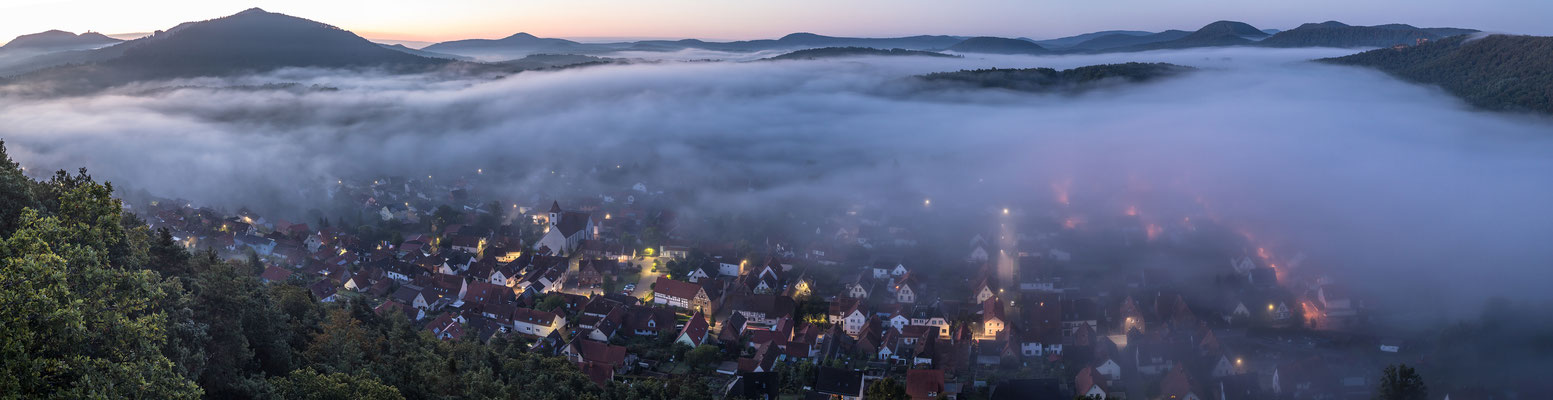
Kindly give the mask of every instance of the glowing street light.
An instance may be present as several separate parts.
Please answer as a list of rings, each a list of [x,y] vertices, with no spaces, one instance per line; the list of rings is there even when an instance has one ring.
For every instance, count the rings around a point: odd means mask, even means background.
[[[1003,208],[1002,212],[1004,215],[1008,215],[1010,212],[1011,211],[1007,208]]]

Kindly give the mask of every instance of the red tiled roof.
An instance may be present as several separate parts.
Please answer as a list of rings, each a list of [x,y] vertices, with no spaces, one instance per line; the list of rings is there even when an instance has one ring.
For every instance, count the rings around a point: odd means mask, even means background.
[[[665,295],[689,300],[695,298],[697,293],[702,290],[701,286],[697,284],[669,279],[663,277],[659,277],[653,287],[654,294]]]
[[[704,315],[698,310],[685,325],[681,332],[682,337],[688,335],[694,346],[700,345],[705,339],[708,330],[708,326]]]
[[[906,384],[906,391],[909,396],[914,399],[930,399],[942,396],[945,384],[945,376],[943,370],[931,369],[914,369],[907,371]]]

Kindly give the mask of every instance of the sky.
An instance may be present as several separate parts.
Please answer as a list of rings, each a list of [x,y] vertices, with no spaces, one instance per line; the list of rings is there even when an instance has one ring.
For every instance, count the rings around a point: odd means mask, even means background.
[[[1406,23],[1424,27],[1453,26],[1509,33],[1553,35],[1553,25],[1546,22],[1553,13],[1553,1],[1541,0],[1316,0],[1280,1],[1210,0],[964,0],[953,2],[918,0],[783,0],[779,1],[633,0],[444,0],[440,1],[290,0],[0,0],[0,40],[51,29],[112,34],[155,31],[183,22],[216,18],[254,7],[332,24],[369,38],[432,42],[468,38],[499,38],[518,32],[564,38],[694,38],[723,40],[769,38],[800,31],[844,36],[893,36],[931,34],[1050,38],[1101,30],[1120,29],[1138,30],[1193,29],[1219,19],[1238,20],[1263,28],[1289,29],[1305,22],[1337,20],[1352,24]]]

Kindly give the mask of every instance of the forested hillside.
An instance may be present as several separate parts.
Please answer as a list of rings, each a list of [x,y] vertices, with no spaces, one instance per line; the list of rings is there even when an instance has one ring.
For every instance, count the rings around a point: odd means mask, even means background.
[[[1553,54],[1553,37],[1493,35],[1479,38],[1457,36],[1412,47],[1379,49],[1347,56],[1320,60],[1327,63],[1371,67],[1412,82],[1437,85],[1476,106],[1492,110],[1527,111],[1553,114]]]
[[[931,83],[1036,92],[1067,91],[1081,91],[1113,83],[1138,83],[1191,71],[1194,68],[1164,63],[1123,63],[1088,66],[1059,71],[1051,68],[962,70],[954,72],[945,72],[922,75],[919,79]]]
[[[143,221],[123,209],[110,184],[97,182],[83,170],[73,174],[60,171],[44,182],[32,180],[7,156],[0,141],[0,344],[0,393],[18,398],[286,399],[515,398],[558,399],[711,398],[704,382],[689,375],[669,381],[645,378],[599,387],[566,359],[530,354],[524,344],[498,337],[491,342],[437,340],[396,312],[380,317],[363,301],[346,300],[321,306],[308,289],[290,283],[260,283],[257,263],[218,260],[213,253],[189,253],[165,231],[151,232]]]

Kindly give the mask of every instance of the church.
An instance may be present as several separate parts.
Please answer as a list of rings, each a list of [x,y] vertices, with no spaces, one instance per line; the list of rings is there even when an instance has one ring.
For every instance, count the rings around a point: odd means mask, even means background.
[[[595,238],[597,233],[597,227],[591,218],[590,214],[585,212],[563,211],[557,202],[553,202],[548,214],[548,221],[543,236],[535,243],[534,248],[542,254],[553,255],[557,256],[570,254],[578,248],[583,240],[591,240]]]

